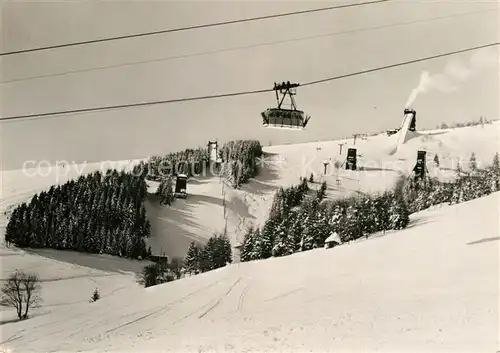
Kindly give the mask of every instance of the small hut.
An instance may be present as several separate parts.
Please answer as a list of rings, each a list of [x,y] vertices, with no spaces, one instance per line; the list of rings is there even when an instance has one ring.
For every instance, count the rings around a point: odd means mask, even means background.
[[[177,197],[182,198],[186,198],[187,196],[187,185],[186,187],[187,181],[187,175],[183,174],[178,174],[176,178],[175,191],[174,195]]]
[[[158,255],[151,255],[149,256],[149,260],[156,263],[160,265],[166,266],[169,262],[169,257],[163,253],[164,254]]]
[[[341,244],[342,242],[339,235],[337,233],[333,232],[325,241],[325,249],[327,249],[332,248]]]

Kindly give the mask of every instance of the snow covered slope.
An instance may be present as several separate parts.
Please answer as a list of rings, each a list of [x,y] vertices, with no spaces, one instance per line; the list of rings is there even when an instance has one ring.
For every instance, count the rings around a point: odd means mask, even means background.
[[[139,272],[146,263],[116,258],[109,256],[101,256],[64,251],[59,251],[48,249],[38,249],[34,252],[28,252],[19,249],[0,247],[1,279],[0,283],[2,286],[9,274],[17,269],[27,272],[36,272],[40,277],[42,284],[42,293],[43,301],[40,308],[31,312],[35,317],[56,310],[65,310],[73,304],[78,303],[87,303],[96,288],[102,297],[108,296],[121,291],[127,292],[140,288],[136,282],[135,273]],[[17,319],[16,313],[12,308],[0,307],[0,325]]]
[[[471,153],[475,152],[479,164],[490,164],[500,145],[500,123],[489,125],[449,130],[435,130],[416,134],[394,152],[397,142],[397,134],[387,138],[385,134],[357,140],[354,146],[352,140],[333,141],[266,147],[267,156],[261,161],[263,167],[259,176],[238,190],[224,189],[227,208],[227,228],[234,245],[241,243],[244,231],[249,224],[261,224],[265,221],[275,191],[281,186],[286,187],[298,183],[300,177],[309,177],[312,172],[316,182],[310,185],[316,189],[324,180],[328,183],[328,197],[341,197],[354,194],[380,192],[391,187],[399,176],[410,174],[415,164],[418,150],[423,149],[427,151],[427,166],[431,174],[444,180],[454,175],[454,171],[460,162],[465,170]],[[187,200],[178,200],[171,209],[149,203],[148,209],[153,225],[153,236],[150,240],[153,249],[161,249],[171,256],[183,256],[186,252],[190,241],[207,239],[216,231],[222,231],[226,223],[224,219],[222,185],[218,178],[203,178],[189,181],[189,196]],[[335,168],[335,164],[343,164],[349,147],[358,149],[358,171],[350,171]],[[432,160],[437,153],[442,168],[436,168]],[[328,162],[326,176],[324,172],[324,161]],[[341,155],[339,144],[343,144]]]
[[[266,147],[260,175],[237,191],[223,186],[218,178],[201,177],[189,180],[188,187],[189,197],[185,200],[179,199],[170,207],[161,207],[150,199],[146,204],[149,217],[152,223],[152,236],[148,240],[155,255],[164,252],[170,256],[184,256],[192,240],[205,241],[215,232],[223,231],[225,224],[234,246],[241,242],[245,228],[248,224],[262,225],[266,218],[275,191],[282,186],[286,187],[299,182],[299,177],[314,174],[315,183],[309,185],[319,188],[319,182],[326,181],[328,185],[328,197],[340,197],[351,194],[381,191],[392,186],[395,180],[402,174],[409,174],[415,163],[417,150],[424,149],[428,152],[427,157],[429,171],[443,179],[450,177],[461,158],[464,169],[472,152],[476,153],[478,164],[491,163],[494,153],[499,150],[500,123],[488,125],[447,130],[426,131],[408,141],[399,148],[395,154],[390,154],[396,144],[397,136],[378,135],[366,139],[358,138],[354,146],[352,140],[318,142],[292,145]],[[38,251],[38,254],[5,248],[3,244],[3,233],[7,218],[3,214],[19,203],[28,199],[35,193],[54,184],[64,182],[83,173],[87,173],[102,168],[100,164],[72,165],[23,171],[2,171],[0,203],[0,252],[1,278],[6,278],[15,268],[36,269],[42,278],[48,281],[44,288],[46,299],[42,312],[51,311],[72,302],[86,302],[96,287],[105,295],[121,288],[137,288],[133,273],[139,271],[144,264],[105,256],[87,255],[51,250]],[[357,171],[338,170],[333,166],[344,161],[349,147],[355,147],[359,156]],[[104,167],[127,168],[139,162],[134,160],[104,164]],[[435,154],[439,156],[441,169],[435,168],[432,161]],[[1,311],[1,320],[9,320],[13,313]],[[325,161],[329,162],[326,175],[323,175]],[[225,220],[223,205],[224,198],[227,212]],[[339,144],[343,144],[341,156]],[[238,261],[238,251],[234,258]]]
[[[391,187],[400,174],[410,174],[415,164],[418,149],[427,150],[427,165],[430,172],[443,179],[450,177],[460,160],[465,170],[472,151],[476,153],[478,165],[491,163],[495,152],[499,151],[500,141],[500,124],[496,122],[488,125],[446,130],[421,131],[399,147],[394,154],[398,134],[388,137],[384,134],[366,138],[358,138],[354,145],[352,139],[266,147],[266,156],[262,161],[260,175],[237,191],[224,186],[217,177],[201,177],[188,180],[189,197],[185,200],[178,199],[172,207],[162,207],[150,200],[146,205],[152,225],[152,236],[149,240],[154,254],[164,252],[170,256],[184,256],[192,240],[204,241],[217,232],[222,232],[226,225],[234,246],[241,242],[244,231],[249,224],[261,224],[265,221],[275,191],[281,186],[286,187],[298,183],[300,177],[308,177],[313,173],[315,181],[310,187],[319,187],[320,182],[327,181],[329,197],[340,197],[353,194],[379,192]],[[77,175],[82,168],[85,173],[99,169],[99,164],[91,164],[44,169],[35,176],[29,176],[34,170],[24,173],[20,171],[7,171],[3,173],[3,184],[0,205],[1,213],[28,198],[34,193],[57,182],[61,183]],[[343,164],[349,147],[358,149],[358,171],[350,171],[335,168],[335,164]],[[139,162],[134,160],[109,163],[105,167],[127,168]],[[437,153],[442,167],[437,170],[432,161]],[[324,161],[328,162],[326,175],[324,175]],[[225,219],[223,205],[225,200],[227,214]],[[341,155],[339,144],[343,144]],[[0,215],[0,228],[2,223]]]
[[[56,184],[63,183],[84,173],[88,173],[100,169],[102,164],[69,165],[57,168],[53,167],[31,168],[24,171],[2,171],[0,183],[0,285],[14,270],[19,269],[28,272],[34,271],[39,275],[43,286],[43,302],[41,308],[32,312],[36,316],[59,310],[67,310],[68,306],[75,303],[87,303],[96,287],[101,296],[105,297],[121,291],[129,292],[140,288],[136,281],[136,275],[149,262],[143,261],[132,261],[111,256],[78,253],[70,251],[61,251],[50,249],[35,249],[28,251],[5,246],[4,232],[8,219],[4,212],[8,214],[11,209],[21,202],[28,200],[35,193]],[[4,307],[0,307],[0,325],[16,319],[15,311]],[[134,165],[139,161],[126,161],[122,162],[110,163],[107,165],[119,169]]]
[[[437,208],[412,215],[412,226],[405,230],[377,236],[371,239],[327,250],[319,249],[286,257],[238,264],[196,276],[142,290],[118,292],[95,303],[75,304],[50,314],[3,326],[1,346],[16,352],[281,352],[492,352],[499,350],[499,313],[498,309],[499,281],[499,192],[487,197],[458,205]]]

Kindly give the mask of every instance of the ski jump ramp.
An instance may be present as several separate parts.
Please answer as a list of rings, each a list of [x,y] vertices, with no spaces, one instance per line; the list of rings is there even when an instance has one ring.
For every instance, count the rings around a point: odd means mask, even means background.
[[[415,137],[418,133],[414,131],[410,131],[410,126],[412,122],[413,119],[416,119],[414,110],[413,112],[406,112],[405,110],[405,113],[401,127],[398,133],[397,143],[396,144],[396,148],[400,147],[403,144],[411,138]]]

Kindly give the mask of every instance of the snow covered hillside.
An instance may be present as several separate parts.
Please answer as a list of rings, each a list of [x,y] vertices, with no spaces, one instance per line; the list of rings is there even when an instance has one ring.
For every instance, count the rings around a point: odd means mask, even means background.
[[[257,352],[341,351],[361,352],[493,352],[499,349],[499,323],[498,300],[499,256],[498,211],[500,196],[498,192],[483,198],[457,205],[439,207],[412,215],[412,225],[405,230],[377,236],[372,239],[344,245],[329,250],[319,249],[280,258],[236,264],[214,271],[146,289],[118,292],[95,303],[73,304],[47,315],[2,326],[2,346],[13,352],[68,352],[73,351],[100,352]]]
[[[190,179],[188,183],[189,199],[176,201],[172,207],[163,207],[150,200],[146,205],[152,225],[152,236],[149,241],[154,253],[164,252],[170,256],[184,256],[191,240],[205,241],[215,232],[222,231],[227,223],[228,233],[232,235],[233,245],[240,244],[245,228],[251,223],[258,225],[265,221],[275,191],[282,186],[286,187],[298,183],[300,177],[309,177],[312,172],[318,188],[320,182],[327,181],[329,197],[339,197],[357,193],[378,192],[389,188],[400,175],[410,173],[415,164],[417,151],[423,149],[427,151],[427,167],[432,174],[444,179],[453,174],[459,162],[465,170],[471,153],[475,152],[479,166],[491,163],[494,153],[499,151],[500,137],[500,125],[498,121],[488,125],[446,130],[435,130],[416,133],[404,144],[396,148],[398,134],[388,137],[384,134],[366,138],[358,138],[354,146],[353,139],[266,147],[266,157],[261,159],[261,174],[237,191],[224,186],[217,177],[201,177]],[[64,182],[80,174],[98,170],[101,166],[97,163],[85,165],[69,165],[57,168],[43,168],[37,173],[34,168],[24,173],[20,170],[3,172],[0,208],[1,214],[42,189],[54,184]],[[343,164],[349,147],[356,147],[358,155],[358,171],[349,171],[334,168],[336,163]],[[104,167],[128,168],[140,161],[134,160],[108,163]],[[440,169],[434,166],[433,160],[435,153],[440,158]],[[227,209],[227,222],[224,217],[223,198]],[[6,217],[0,217],[0,226],[6,222]],[[324,176],[324,162],[329,162]],[[343,144],[341,153],[339,144]]]
[[[234,245],[241,243],[244,231],[249,224],[262,225],[266,218],[275,192],[281,186],[286,187],[299,183],[299,177],[308,177],[313,173],[315,182],[311,187],[318,187],[323,180],[328,183],[328,197],[340,197],[352,194],[379,192],[391,187],[400,175],[408,175],[415,165],[418,150],[423,149],[427,151],[427,166],[431,174],[444,180],[453,176],[458,163],[467,171],[470,154],[475,151],[479,166],[490,164],[500,145],[500,123],[496,123],[489,125],[447,130],[438,130],[414,133],[412,138],[396,149],[398,134],[388,137],[384,134],[363,139],[358,137],[354,146],[353,139],[266,147],[267,157],[261,161],[263,168],[258,176],[239,190],[224,188],[227,211],[227,228]],[[219,178],[200,178],[188,182],[188,200],[177,200],[171,208],[149,204],[148,211],[151,217],[153,229],[151,243],[156,251],[161,249],[171,256],[183,256],[186,252],[190,241],[207,239],[216,231],[223,231],[225,223],[223,209],[223,188]],[[336,162],[343,163],[349,147],[357,148],[358,157],[358,171],[348,171],[341,168],[336,170],[334,166]],[[440,160],[440,168],[434,167],[433,158],[436,153]],[[324,175],[324,162],[328,162],[326,175]],[[339,144],[343,144],[341,156]]]
[[[245,227],[251,223],[262,225],[268,214],[274,192],[281,186],[288,186],[299,183],[299,177],[313,175],[318,187],[321,181],[328,182],[328,197],[339,197],[355,193],[382,191],[391,186],[399,175],[410,172],[415,163],[417,150],[424,149],[428,152],[427,158],[429,171],[443,179],[452,174],[458,160],[463,159],[463,167],[467,170],[467,162],[472,152],[476,153],[478,165],[491,163],[494,153],[499,150],[500,123],[488,125],[456,129],[421,132],[395,150],[397,134],[387,138],[385,134],[366,138],[358,138],[353,146],[353,140],[319,142],[302,144],[266,147],[260,175],[238,190],[227,188],[217,177],[200,177],[190,179],[188,183],[189,196],[186,200],[178,199],[171,207],[161,206],[151,200],[146,202],[147,212],[152,224],[152,235],[148,241],[155,255],[164,252],[170,256],[185,256],[191,240],[205,241],[216,231],[222,231],[226,223],[233,245],[240,244]],[[134,273],[140,270],[145,263],[106,256],[79,254],[65,251],[39,250],[35,253],[5,247],[3,233],[8,218],[3,214],[41,190],[57,183],[62,183],[82,173],[87,173],[101,168],[100,164],[68,165],[64,167],[22,171],[5,171],[1,173],[0,228],[0,240],[1,278],[5,278],[15,269],[35,269],[46,283],[44,291],[45,302],[41,312],[48,312],[72,302],[86,302],[97,286],[103,296],[122,288],[136,288]],[[335,161],[344,162],[348,147],[357,147],[359,158],[357,171],[335,170]],[[139,162],[135,160],[104,164],[104,167],[127,168]],[[441,169],[434,168],[432,160],[436,152],[440,159]],[[10,320],[12,313],[1,311],[1,321]],[[224,218],[223,198],[227,208],[227,222]],[[325,161],[329,162],[326,175],[323,175]],[[342,142],[342,155],[338,154]],[[236,261],[239,254],[235,251]]]
[[[136,282],[135,273],[139,272],[146,263],[116,258],[109,256],[101,256],[48,249],[38,249],[32,252],[2,246],[0,250],[1,272],[2,285],[9,274],[17,269],[27,272],[35,272],[40,276],[43,301],[41,308],[33,310],[34,316],[42,315],[55,310],[67,310],[68,306],[77,303],[87,303],[96,287],[101,296],[105,297],[121,291],[129,292],[131,290],[139,288]],[[14,308],[0,307],[0,324],[18,320]],[[0,236],[4,237],[1,231]]]

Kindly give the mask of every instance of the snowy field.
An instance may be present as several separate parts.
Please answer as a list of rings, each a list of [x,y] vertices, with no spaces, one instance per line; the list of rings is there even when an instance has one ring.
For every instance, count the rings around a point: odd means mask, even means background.
[[[431,173],[443,179],[453,175],[457,162],[462,158],[464,170],[472,152],[476,153],[479,166],[491,163],[494,153],[499,150],[500,123],[489,125],[455,129],[429,131],[416,134],[396,150],[397,134],[387,138],[386,134],[365,138],[358,138],[353,146],[353,140],[331,141],[281,146],[266,147],[260,175],[237,191],[224,186],[219,178],[201,177],[190,179],[188,183],[189,197],[185,200],[179,199],[170,207],[161,207],[154,201],[148,200],[146,204],[148,215],[152,223],[152,237],[148,240],[155,254],[163,252],[170,256],[184,256],[191,240],[203,241],[224,228],[223,197],[227,208],[227,228],[234,246],[242,240],[243,231],[250,224],[262,224],[266,218],[275,191],[281,186],[288,186],[299,183],[299,177],[314,174],[314,187],[324,180],[328,183],[328,197],[336,198],[352,194],[381,191],[392,186],[398,177],[411,171],[415,163],[417,149],[427,149],[427,165]],[[2,193],[0,203],[0,254],[1,278],[5,279],[14,269],[36,270],[44,282],[43,291],[44,304],[32,314],[38,316],[61,309],[63,312],[76,303],[86,304],[94,289],[98,288],[102,296],[112,296],[140,289],[135,282],[135,274],[147,263],[111,257],[45,249],[29,252],[3,246],[3,234],[7,218],[4,214],[17,204],[30,198],[33,194],[58,183],[62,183],[83,173],[87,173],[101,168],[100,164],[70,165],[57,168],[22,171],[4,171],[1,175]],[[359,158],[357,171],[335,170],[335,161],[344,162],[348,147],[357,147]],[[127,168],[139,162],[135,160],[107,163],[105,167]],[[2,307],[0,314],[0,322],[7,322],[13,319],[15,313]],[[435,168],[432,161],[436,152],[440,158],[441,169]],[[326,175],[323,175],[325,161],[329,162]],[[341,156],[339,143],[343,143]]]
[[[74,303],[87,303],[95,289],[104,297],[123,291],[127,292],[140,288],[136,282],[136,274],[149,262],[143,261],[132,261],[111,256],[103,255],[86,254],[69,251],[61,251],[50,249],[35,249],[27,251],[12,247],[6,248],[4,240],[4,233],[8,218],[4,214],[20,203],[29,199],[35,193],[56,184],[63,183],[84,173],[92,172],[101,168],[101,164],[68,165],[58,168],[43,167],[38,170],[34,169],[9,171],[3,171],[0,175],[1,194],[0,201],[0,255],[1,283],[16,269],[36,272],[40,277],[43,286],[42,293],[43,301],[41,308],[33,310],[32,315],[37,316],[44,315],[50,312],[60,310],[66,311]],[[0,307],[0,324],[5,324],[16,320],[15,310],[8,308]],[[112,164],[118,169],[133,165],[139,161],[125,161]]]
[[[105,255],[86,254],[69,251],[59,251],[51,249],[38,249],[31,251],[27,251],[14,248],[6,248],[3,244],[0,248],[1,284],[8,277],[10,273],[18,269],[28,272],[36,272],[41,278],[43,302],[41,308],[33,310],[32,315],[37,316],[43,315],[55,310],[65,310],[73,304],[78,303],[87,303],[95,289],[104,297],[123,291],[127,292],[131,290],[140,288],[137,284],[135,275],[149,262],[143,261],[132,261]],[[16,320],[17,316],[13,308],[0,307],[0,325]],[[0,229],[0,235],[3,243],[3,229]]]
[[[412,215],[412,224],[408,229],[327,250],[319,249],[281,258],[237,264],[204,274],[141,290],[117,292],[95,303],[70,303],[65,309],[17,323],[2,326],[2,346],[14,352],[317,352],[494,352],[499,350],[499,255],[498,212],[500,193],[495,193],[486,197],[455,206],[443,206]]]

